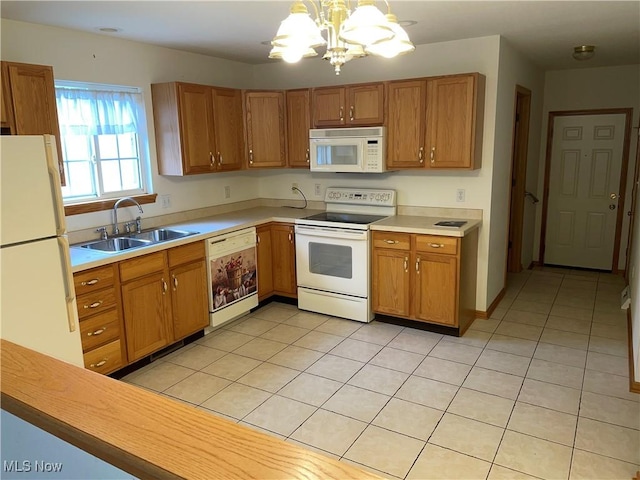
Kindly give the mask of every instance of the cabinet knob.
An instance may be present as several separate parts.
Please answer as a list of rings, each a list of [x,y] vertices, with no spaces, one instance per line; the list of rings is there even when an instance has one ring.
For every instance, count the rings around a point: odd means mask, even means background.
[[[101,367],[107,363],[108,359],[102,359],[102,360],[94,364],[90,364],[90,367],[93,368],[97,368]]]
[[[97,284],[99,281],[98,277],[90,280],[81,282],[81,285],[84,286],[91,286]]]
[[[399,242],[400,241],[394,240],[385,239],[384,242],[388,244],[398,244]]]
[[[213,166],[215,165],[214,157],[212,152],[209,152],[210,161],[210,165]]]
[[[249,163],[252,164],[253,164],[253,152],[251,148],[249,151]]]
[[[176,276],[174,275],[172,275],[172,278],[174,287],[174,291],[177,290],[178,286],[178,280]]]
[[[422,147],[419,148],[418,157],[420,164],[423,164],[424,160],[424,148]]]
[[[430,156],[430,160],[432,164],[435,162],[435,153],[436,147],[432,147],[431,149]]]
[[[166,282],[163,277],[161,280],[163,292],[162,291],[163,296],[167,291],[168,287]]]
[[[421,259],[418,257],[416,260],[415,264],[415,268],[418,275],[420,272],[420,265]]]
[[[408,257],[405,257],[404,260],[404,270],[406,274],[408,271]]]
[[[103,301],[101,299],[100,301],[94,302],[88,305],[84,305],[84,309],[93,309],[97,308],[102,305]]]
[[[88,332],[87,335],[88,336],[97,336],[102,334],[108,328],[106,327],[102,327],[92,332]]]
[[[350,110],[349,113],[350,117],[350,121],[353,122],[354,120],[354,114],[355,108],[354,106],[350,106]]]
[[[218,164],[221,166],[223,163],[223,157],[221,153],[219,151],[218,154]]]
[[[339,118],[342,123],[344,120],[344,108],[341,106],[339,110]]]
[[[428,246],[432,248],[444,248],[445,245],[443,244],[433,243],[429,243]]]
[[[306,149],[305,158],[307,164],[310,163],[310,150],[308,149]]]

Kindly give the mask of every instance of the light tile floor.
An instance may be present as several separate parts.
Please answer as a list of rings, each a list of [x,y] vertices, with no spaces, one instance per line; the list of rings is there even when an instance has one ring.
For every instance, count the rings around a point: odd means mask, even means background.
[[[272,303],[127,376],[123,380],[188,403],[209,412],[391,478],[424,479],[630,479],[640,467],[640,396],[628,392],[628,354],[626,314],[618,305],[623,279],[609,274],[545,268],[510,276],[506,295],[489,320],[478,319],[463,337],[456,338],[378,322],[364,324],[301,311],[286,304]]]

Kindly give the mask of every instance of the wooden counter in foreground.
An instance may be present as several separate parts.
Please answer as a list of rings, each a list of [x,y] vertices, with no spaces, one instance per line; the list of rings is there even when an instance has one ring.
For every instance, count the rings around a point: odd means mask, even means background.
[[[344,463],[269,436],[164,397],[60,361],[1,339],[0,344],[2,409],[139,478],[264,479],[362,479],[379,477]]]

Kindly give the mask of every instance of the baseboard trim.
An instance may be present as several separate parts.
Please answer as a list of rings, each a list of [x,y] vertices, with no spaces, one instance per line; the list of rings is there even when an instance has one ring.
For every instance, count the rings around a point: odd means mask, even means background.
[[[632,321],[631,310],[630,307],[627,311],[628,342],[629,375],[630,391],[634,393],[640,394],[640,382],[635,381],[635,370],[632,339],[633,341],[632,330]]]
[[[506,288],[503,288],[499,293],[486,311],[480,311],[476,310],[475,314],[475,318],[480,319],[488,319],[497,307],[500,302],[504,297],[506,293]]]

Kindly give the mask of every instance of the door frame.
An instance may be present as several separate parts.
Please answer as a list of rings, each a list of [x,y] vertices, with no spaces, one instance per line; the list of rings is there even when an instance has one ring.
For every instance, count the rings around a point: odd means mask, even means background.
[[[638,206],[636,203],[637,191],[640,187],[638,183],[640,180],[640,132],[637,137],[636,151],[635,170],[632,186],[631,199],[631,204],[628,213],[630,217],[629,226],[629,231],[627,243],[625,268],[624,277],[628,285],[630,281],[630,274],[631,246],[633,245],[634,235],[634,230],[636,218],[636,209]],[[636,129],[640,129],[640,120],[637,125]]]
[[[625,129],[623,143],[622,162],[620,175],[619,198],[616,220],[616,228],[614,240],[614,248],[611,261],[612,265],[611,270],[614,274],[620,273],[618,268],[625,198],[630,147],[630,141],[633,112],[633,108],[611,108],[605,109],[561,111],[553,111],[549,113],[545,159],[544,186],[542,204],[542,217],[540,237],[539,264],[544,266],[545,241],[546,237],[550,172],[554,125],[556,117],[590,115],[625,114]]]
[[[512,149],[512,158],[510,182],[510,198],[506,272],[519,273],[522,269],[522,242],[527,169],[528,157],[529,135],[532,91],[522,86],[516,85],[515,89]]]

